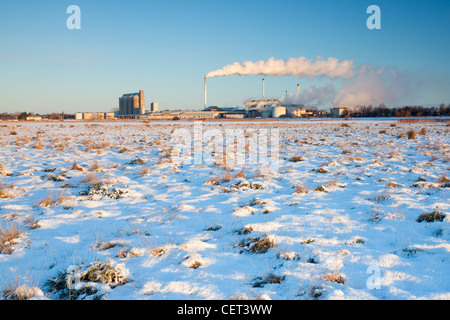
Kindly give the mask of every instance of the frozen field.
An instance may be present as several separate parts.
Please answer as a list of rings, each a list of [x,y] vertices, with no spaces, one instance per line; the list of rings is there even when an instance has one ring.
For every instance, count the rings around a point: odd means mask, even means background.
[[[450,299],[450,263],[449,222],[450,172],[449,121],[418,122],[390,120],[203,122],[203,129],[215,128],[221,130],[237,128],[279,130],[279,166],[277,170],[260,164],[251,163],[239,168],[213,164],[176,164],[169,155],[174,151],[170,136],[176,128],[192,129],[194,122],[124,123],[0,123],[0,294],[1,298],[68,299],[428,299]]]

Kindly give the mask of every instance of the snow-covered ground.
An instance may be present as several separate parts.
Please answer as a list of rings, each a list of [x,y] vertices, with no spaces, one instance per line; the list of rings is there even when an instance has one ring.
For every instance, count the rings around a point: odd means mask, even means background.
[[[210,164],[178,164],[170,158],[173,147],[172,134],[176,128],[192,129],[195,122],[21,123],[0,123],[0,296],[4,298],[157,299],[450,299],[449,219],[450,155],[448,121],[399,123],[395,120],[321,121],[248,121],[203,122],[202,129],[279,129],[279,166],[276,170],[259,163],[250,163],[241,168]],[[408,138],[409,130],[414,130],[415,138]]]

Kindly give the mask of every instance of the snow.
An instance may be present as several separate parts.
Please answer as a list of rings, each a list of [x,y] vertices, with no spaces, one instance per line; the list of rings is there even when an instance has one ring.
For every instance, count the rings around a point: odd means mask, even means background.
[[[205,164],[179,164],[170,160],[171,134],[177,128],[193,130],[195,122],[111,122],[9,123],[0,125],[0,180],[7,196],[0,198],[0,228],[18,226],[22,234],[12,243],[12,253],[0,253],[0,293],[17,281],[17,291],[31,299],[57,299],[59,295],[46,290],[46,281],[76,267],[109,261],[128,280],[122,284],[85,282],[108,299],[229,299],[233,297],[275,299],[450,299],[449,185],[440,178],[450,176],[449,129],[446,121],[399,123],[395,120],[368,120],[340,121],[207,121],[201,123],[202,129],[276,129],[280,132],[278,171],[256,162],[230,168],[225,165]],[[263,238],[275,245],[262,253],[238,246],[242,241],[251,243]],[[436,210],[445,215],[443,221],[417,222],[418,216]],[[280,277],[278,282],[255,285],[257,279],[267,279],[270,274]],[[91,174],[102,185],[93,190],[93,182],[82,182]],[[341,275],[345,283],[333,282],[327,275]],[[405,133],[415,129],[416,139],[409,139]],[[99,242],[112,244],[106,249],[99,250]],[[43,199],[50,196],[51,205],[43,205]],[[84,170],[72,170],[74,162]],[[426,135],[418,135],[421,128],[426,128]],[[216,177],[218,183],[204,183]],[[36,221],[38,227],[31,227],[30,220]],[[369,285],[372,281],[380,285],[374,288]],[[295,192],[302,185],[303,192]]]

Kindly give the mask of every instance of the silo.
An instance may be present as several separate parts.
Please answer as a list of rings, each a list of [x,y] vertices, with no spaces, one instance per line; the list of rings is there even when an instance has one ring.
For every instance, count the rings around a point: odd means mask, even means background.
[[[134,115],[140,114],[139,95],[133,95],[131,101],[132,99],[132,105],[133,107],[132,114],[136,114]]]
[[[275,118],[279,118],[281,116],[286,114],[286,108],[282,106],[277,106],[273,108],[272,113],[272,117]]]
[[[119,114],[122,115],[124,114],[123,105],[123,99],[121,96],[119,99]]]
[[[140,113],[141,115],[145,114],[145,103],[144,92],[145,91],[141,90],[139,92],[139,99],[140,109]]]
[[[132,115],[133,113],[133,101],[132,96],[127,96],[127,113],[128,115]]]

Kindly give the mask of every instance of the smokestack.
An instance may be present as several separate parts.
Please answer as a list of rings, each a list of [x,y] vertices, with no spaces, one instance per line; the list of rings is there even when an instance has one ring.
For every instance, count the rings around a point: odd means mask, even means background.
[[[299,84],[297,84],[297,94],[299,94]]]
[[[265,80],[263,77],[262,82],[262,97],[264,100],[265,96]]]
[[[205,75],[204,82],[204,105],[206,109],[207,106],[207,78]]]

